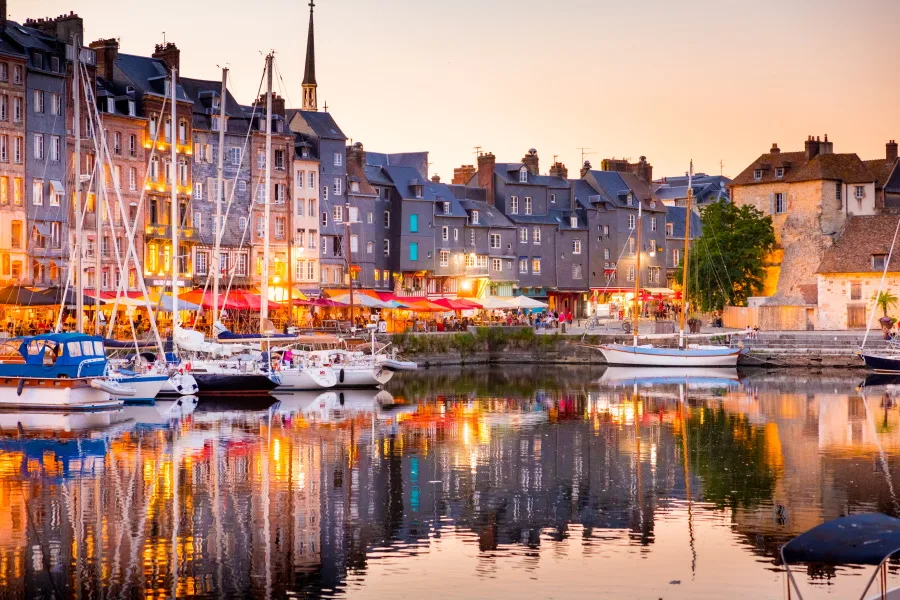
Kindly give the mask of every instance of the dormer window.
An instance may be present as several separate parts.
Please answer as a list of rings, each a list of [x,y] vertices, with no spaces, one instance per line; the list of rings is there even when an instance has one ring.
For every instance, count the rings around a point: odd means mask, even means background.
[[[212,99],[212,108],[218,110],[220,106],[220,98],[217,96]]]
[[[355,181],[351,181],[353,182],[350,182],[350,188],[351,192],[356,193],[358,193],[360,189],[359,182]]]
[[[443,214],[446,215],[450,215],[451,213],[451,203],[449,202],[443,202]]]
[[[573,215],[574,216],[570,216],[570,227],[573,228],[577,228],[578,224],[578,221],[577,216]]]
[[[302,148],[300,153],[302,158],[306,159],[309,158],[309,152],[308,148],[303,147],[305,148]]]
[[[129,99],[128,104],[128,115],[133,117],[136,116],[136,105],[135,101]]]
[[[872,254],[872,266],[874,270],[884,271],[886,265],[887,255],[885,254]]]
[[[413,191],[415,199],[416,198],[422,198],[423,196],[423,186],[419,185],[415,185],[417,186],[413,186]]]
[[[473,210],[471,214],[471,224],[475,224],[475,225],[479,224],[479,211],[477,210]]]
[[[115,99],[113,98],[107,98],[106,105],[107,112],[110,114],[114,114],[115,112]]]
[[[753,179],[757,181],[762,179],[763,174],[763,170],[761,169],[755,169],[753,173]]]
[[[666,233],[667,237],[672,237],[674,234],[674,227],[673,223],[666,223]]]
[[[523,166],[519,171],[519,182],[522,183],[527,183],[528,179],[528,172],[527,168]]]
[[[133,86],[129,85],[127,86],[126,87],[126,94],[132,95],[135,93],[135,89]]]
[[[782,167],[777,167],[775,170],[775,174],[776,178],[781,179],[784,177],[784,168]]]

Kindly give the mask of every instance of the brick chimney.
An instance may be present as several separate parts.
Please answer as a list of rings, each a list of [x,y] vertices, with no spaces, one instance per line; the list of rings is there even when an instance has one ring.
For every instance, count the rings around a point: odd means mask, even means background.
[[[360,142],[356,142],[347,149],[347,162],[355,165],[362,170],[364,170],[366,166],[366,153],[363,144]]]
[[[819,154],[833,154],[833,143],[828,140],[827,134],[824,135],[824,141],[819,142]]]
[[[811,136],[809,136],[805,143],[805,150],[806,158],[808,161],[813,159],[819,152],[819,142]]]
[[[174,68],[180,72],[180,51],[173,42],[168,42],[164,45],[158,43],[155,47],[155,51],[152,55],[153,58],[162,60],[166,64],[168,69],[170,70]]]
[[[8,16],[7,9],[7,0],[0,0],[0,23],[5,24]]]
[[[531,148],[526,155],[522,160],[528,171],[531,175],[539,175],[539,159],[536,148]]]
[[[776,154],[780,153],[780,149],[777,144],[778,143],[773,143],[771,148],[770,151],[771,154]]]
[[[646,156],[641,156],[639,163],[633,166],[633,172],[639,177],[649,184],[652,182],[652,171],[653,167],[647,161]]]
[[[71,11],[68,15],[61,15],[55,18],[33,19],[28,19],[25,23],[27,26],[35,28],[51,36],[64,43],[71,43],[74,36],[83,46],[83,20],[75,12]],[[7,2],[3,0],[2,5],[3,15],[4,21],[6,17],[6,8]]]
[[[886,143],[886,160],[890,163],[896,162],[898,158],[898,143],[893,139]]]
[[[272,101],[272,110],[273,114],[283,117],[286,115],[285,102],[284,98],[273,92]],[[260,108],[264,113],[267,101],[266,93],[262,93],[254,103],[254,106]]]
[[[589,161],[585,161],[580,171],[580,174],[581,178],[584,178],[588,172],[592,169],[592,165]]]
[[[476,168],[472,165],[463,165],[460,167],[454,169],[454,173],[452,181],[452,184],[457,185],[466,185],[477,172]]]
[[[487,203],[493,206],[495,202],[495,182],[494,177],[496,161],[495,155],[491,153],[483,153],[478,156],[477,185],[486,190],[486,199]]]
[[[563,163],[557,161],[550,167],[549,173],[551,176],[555,176],[563,179],[567,179],[568,173],[567,169]]]
[[[431,178],[431,181],[434,183],[440,183],[441,181],[441,179],[439,175],[438,174],[434,174]]]
[[[118,57],[119,43],[117,39],[96,40],[88,46],[96,52],[97,69],[98,75],[107,81],[112,81],[114,78],[114,67]]]

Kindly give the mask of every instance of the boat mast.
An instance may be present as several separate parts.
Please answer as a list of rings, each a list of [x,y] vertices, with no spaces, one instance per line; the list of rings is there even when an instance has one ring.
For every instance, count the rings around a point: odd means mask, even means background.
[[[691,215],[692,207],[692,179],[693,167],[691,159],[688,180],[688,186],[685,219],[685,237],[683,263],[682,292],[682,309],[680,317],[680,324],[679,347],[684,348],[684,340],[688,293],[689,275],[690,230]]]
[[[176,125],[177,121],[176,106],[176,70],[173,66],[171,70],[170,88],[171,94],[171,121],[169,130],[171,149],[171,169],[170,173],[171,205],[170,215],[171,227],[171,242],[172,248],[171,252],[172,262],[171,268],[172,288],[172,351],[176,352],[175,331],[178,324],[178,281],[179,251],[178,236],[179,216],[177,197],[177,148]]]
[[[640,293],[642,238],[641,232],[642,224],[642,201],[637,197],[638,213],[636,226],[637,230],[636,237],[636,262],[635,285],[635,310],[632,317],[634,334],[633,339],[634,346],[638,347],[639,327],[639,321],[641,314],[640,297]],[[637,198],[635,197],[632,191],[632,198]]]
[[[76,325],[78,333],[83,333],[83,325],[82,316],[84,312],[83,294],[79,291],[83,288],[83,274],[82,253],[83,249],[82,212],[81,152],[81,123],[79,86],[80,54],[80,40],[73,34],[73,92],[74,114],[75,160],[75,194],[74,207],[76,231],[75,236],[75,269],[77,290],[76,295]],[[65,297],[61,300],[65,305]]]
[[[213,291],[212,325],[214,326],[218,319],[219,290],[221,262],[220,255],[222,231],[222,198],[224,194],[224,151],[226,120],[225,113],[226,86],[228,69],[223,67],[220,100],[218,144],[218,156],[216,196],[216,211],[214,232],[215,238],[213,257],[213,272],[214,276]]]
[[[350,205],[348,201],[347,208],[347,245],[348,267],[349,296],[350,310],[350,332],[354,331],[355,324],[354,319],[354,301],[353,278],[352,245],[351,246],[352,232],[352,223],[350,215]]]
[[[264,239],[262,274],[262,285],[260,319],[260,333],[265,335],[266,322],[268,318],[269,270],[270,246],[270,216],[272,133],[272,89],[273,85],[272,64],[272,52],[266,56],[267,84],[266,109],[265,170]]]
[[[105,177],[108,169],[111,177],[113,173],[112,165],[102,160],[102,156],[97,156],[98,160],[93,162],[97,165],[98,175],[103,175],[94,179],[98,182],[97,188],[99,193],[94,197],[94,210],[96,238],[94,246],[95,258],[94,264],[95,274],[95,283],[94,287],[95,295],[94,305],[95,309],[95,333],[98,337],[102,335],[100,316],[100,298],[102,259],[102,214],[100,208],[107,200],[106,181]],[[77,292],[80,296],[83,292],[83,286],[79,285]],[[109,227],[112,228],[112,222]]]

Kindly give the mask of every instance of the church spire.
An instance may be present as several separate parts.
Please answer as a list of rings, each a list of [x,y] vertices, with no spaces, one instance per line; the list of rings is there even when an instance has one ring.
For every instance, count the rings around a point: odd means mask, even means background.
[[[314,24],[313,12],[314,10],[314,0],[310,0],[310,14],[304,78],[302,84],[303,93],[302,110],[317,112],[317,98],[316,94],[317,86],[315,74]]]

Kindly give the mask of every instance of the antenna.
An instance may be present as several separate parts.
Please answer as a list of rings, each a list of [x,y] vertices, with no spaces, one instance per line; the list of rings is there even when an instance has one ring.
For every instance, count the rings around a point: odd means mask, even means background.
[[[720,176],[724,175],[723,174],[723,170],[724,164],[722,160],[720,158],[719,164],[720,162]]]
[[[559,155],[557,154],[553,154],[553,164],[555,164]]]
[[[164,31],[162,31],[163,37],[163,47],[165,47],[166,41],[166,32]]]
[[[476,146],[474,147],[474,151],[476,158],[476,163],[478,157],[481,153],[482,146]]]
[[[590,148],[584,147],[577,148],[581,153],[581,165],[583,165],[585,161],[585,157],[597,153],[595,152],[589,151],[592,149]]]

